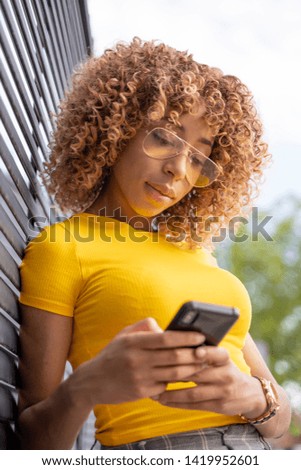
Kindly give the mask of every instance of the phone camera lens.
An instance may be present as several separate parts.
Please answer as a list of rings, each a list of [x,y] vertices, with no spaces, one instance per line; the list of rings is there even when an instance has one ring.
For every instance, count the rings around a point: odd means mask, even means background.
[[[184,325],[188,325],[192,324],[195,319],[197,315],[197,313],[193,311],[189,311],[183,316],[182,321],[182,322]]]

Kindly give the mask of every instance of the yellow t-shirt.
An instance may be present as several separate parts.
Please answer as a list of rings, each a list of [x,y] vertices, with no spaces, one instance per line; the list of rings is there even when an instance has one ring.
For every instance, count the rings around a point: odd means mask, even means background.
[[[21,267],[21,303],[58,314],[73,317],[74,325],[72,343],[68,359],[74,368],[98,354],[122,328],[147,317],[153,317],[164,330],[178,309],[186,301],[193,300],[237,307],[240,311],[240,317],[221,343],[228,351],[235,364],[248,375],[250,371],[243,357],[242,350],[251,321],[251,308],[248,293],[240,281],[233,275],[217,266],[214,258],[205,249],[191,250],[182,250],[166,240],[164,235],[135,230],[128,224],[114,219],[83,213],[46,228],[27,246]],[[116,405],[97,405],[94,410],[96,418],[96,438],[104,445],[113,446],[166,434],[243,422],[238,416],[229,416],[203,411],[179,409],[166,407],[150,399],[143,399]]]

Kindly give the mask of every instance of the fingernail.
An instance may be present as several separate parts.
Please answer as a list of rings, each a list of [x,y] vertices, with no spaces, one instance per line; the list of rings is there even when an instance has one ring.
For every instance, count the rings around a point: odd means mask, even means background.
[[[201,344],[205,339],[205,338],[203,334],[201,333],[196,333],[197,342],[198,340]]]
[[[202,347],[200,347],[195,350],[195,355],[199,358],[204,358],[206,355],[206,350]]]

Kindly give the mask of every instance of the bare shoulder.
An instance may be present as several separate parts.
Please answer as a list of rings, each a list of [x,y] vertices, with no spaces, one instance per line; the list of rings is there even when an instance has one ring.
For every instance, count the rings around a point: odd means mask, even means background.
[[[57,387],[62,380],[71,342],[73,321],[72,317],[55,314],[48,311],[20,304],[21,323],[20,340],[20,360],[19,369],[20,379],[19,410],[20,412],[29,406],[42,400],[49,396]]]

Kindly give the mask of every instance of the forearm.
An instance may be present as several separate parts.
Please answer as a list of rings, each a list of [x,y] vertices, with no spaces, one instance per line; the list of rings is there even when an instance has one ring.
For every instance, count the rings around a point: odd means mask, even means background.
[[[92,408],[82,398],[82,390],[76,385],[77,377],[73,374],[65,381],[61,383],[55,392],[46,399],[38,403],[27,408],[20,414],[18,422],[22,448],[27,449],[47,449],[51,450],[60,449],[71,449],[83,424],[86,420]]]
[[[252,376],[263,377],[271,381],[276,389],[278,396],[280,407],[275,416],[269,420],[262,424],[255,426],[264,437],[271,438],[277,438],[284,434],[288,430],[291,419],[291,410],[289,400],[287,395],[283,388],[279,385],[277,383],[267,366],[251,336],[248,334],[243,352],[246,361],[250,366]],[[260,389],[258,381],[256,386]],[[256,417],[254,414],[252,418]],[[260,412],[257,416],[261,414]]]
[[[29,449],[70,449],[81,427],[96,404],[115,404],[138,400],[158,395],[164,391],[167,383],[171,381],[176,374],[180,381],[195,372],[199,367],[195,355],[195,346],[200,344],[205,338],[198,332],[184,332],[170,331],[163,334],[158,325],[151,319],[146,319],[125,328],[95,357],[80,365],[68,379],[55,389],[60,373],[48,385],[45,377],[46,373],[43,368],[41,375],[46,383],[46,392],[40,383],[36,384],[33,376],[29,387],[24,384],[24,398],[21,392],[19,426],[21,433],[22,447]],[[31,389],[34,395],[42,398],[35,404],[30,406],[30,393]],[[178,352],[185,352],[184,357]],[[42,399],[48,393],[48,398]],[[25,370],[22,375],[26,377]],[[161,363],[164,367],[161,371]]]

